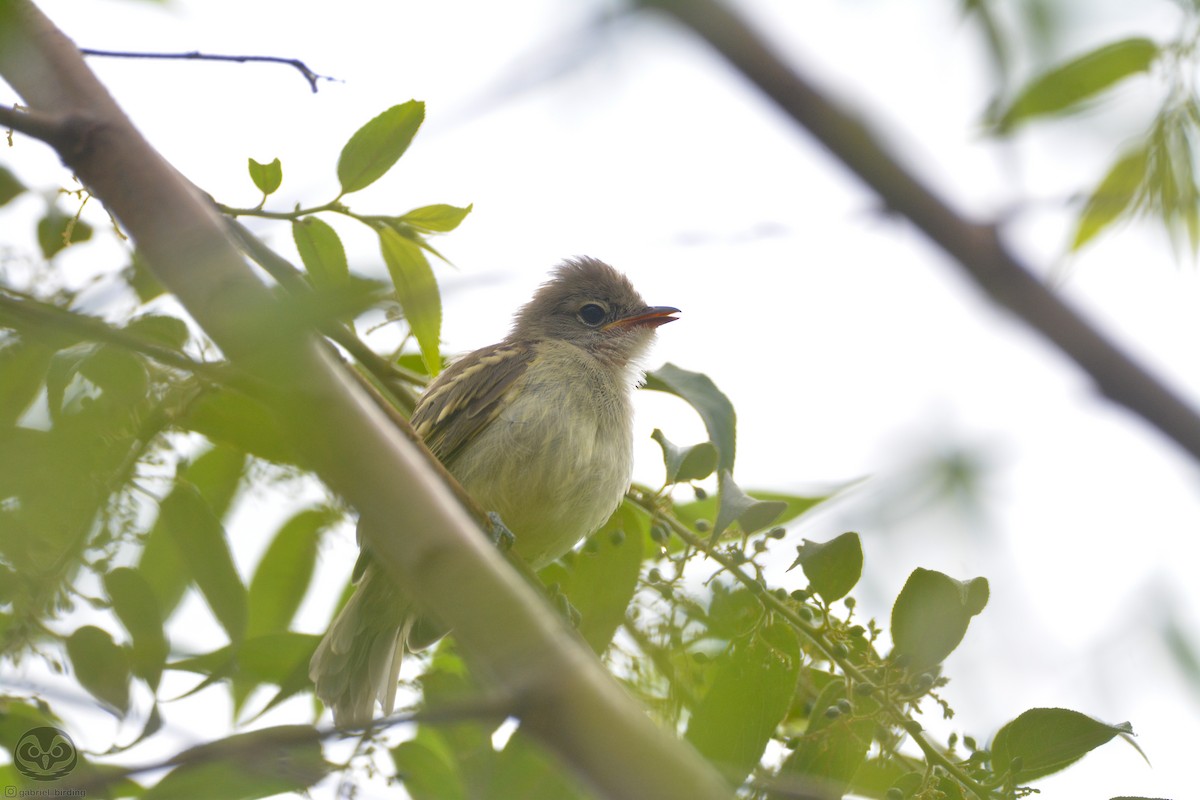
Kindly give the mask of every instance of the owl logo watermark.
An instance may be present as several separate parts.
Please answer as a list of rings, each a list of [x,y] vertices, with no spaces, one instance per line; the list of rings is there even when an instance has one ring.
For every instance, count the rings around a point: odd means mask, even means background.
[[[63,730],[51,727],[38,727],[25,732],[19,740],[16,747],[12,752],[14,766],[23,775],[35,781],[50,781],[59,779],[69,774],[76,766],[78,762],[77,750],[70,736]]]

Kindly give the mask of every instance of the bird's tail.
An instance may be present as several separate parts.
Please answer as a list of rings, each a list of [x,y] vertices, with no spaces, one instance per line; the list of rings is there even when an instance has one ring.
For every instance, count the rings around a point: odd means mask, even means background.
[[[374,716],[374,704],[378,700],[385,715],[393,711],[405,641],[413,620],[406,601],[387,578],[371,566],[363,575],[355,591],[335,619],[314,653],[309,665],[309,677],[314,683],[316,695],[332,710],[335,724],[340,727],[365,727]]]

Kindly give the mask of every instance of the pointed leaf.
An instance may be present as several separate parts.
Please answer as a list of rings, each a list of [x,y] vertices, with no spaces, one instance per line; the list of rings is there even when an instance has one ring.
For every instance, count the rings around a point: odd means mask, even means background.
[[[367,123],[355,133],[343,148],[337,166],[337,173],[343,194],[359,191],[382,177],[399,159],[407,149],[424,119],[424,103],[413,100],[388,109]]]
[[[131,406],[145,398],[149,385],[149,376],[141,357],[127,350],[114,346],[100,345],[79,364],[79,373],[100,389],[108,400],[116,405]]]
[[[93,233],[92,227],[87,223],[66,214],[56,206],[52,206],[37,224],[36,232],[39,245],[45,258],[49,259],[69,245],[89,240]]]
[[[163,621],[154,592],[150,585],[138,571],[128,568],[118,568],[105,575],[105,587],[116,615],[130,635],[132,642],[131,662],[134,673],[145,680],[153,689],[157,687],[169,650],[163,626]]]
[[[280,159],[276,157],[271,163],[263,164],[250,157],[248,161],[249,175],[257,188],[262,192],[264,196],[272,194],[280,187],[282,179],[282,169]]]
[[[344,247],[336,231],[324,221],[314,216],[308,216],[292,222],[293,238],[303,263],[313,283],[318,289],[342,285],[349,279],[349,267]]]
[[[223,388],[209,391],[189,406],[187,415],[178,420],[183,427],[204,435],[212,441],[226,444],[276,463],[295,464],[298,457],[272,413],[262,404],[239,392]]]
[[[744,533],[749,534],[767,526],[779,518],[787,508],[787,503],[782,501],[758,500],[741,491],[728,472],[722,472],[720,478],[719,507],[711,538],[715,542],[726,529],[736,521]]]
[[[85,626],[78,629],[67,639],[66,648],[78,681],[86,690],[103,703],[123,716],[129,709],[129,685],[132,677],[128,656],[125,650],[114,643],[109,633],[95,626]]]
[[[911,672],[920,672],[939,663],[954,650],[964,637],[971,617],[981,612],[987,603],[989,591],[986,579],[977,578],[962,583],[940,572],[917,568],[910,576],[894,604],[891,619],[891,632],[894,645],[893,656],[906,656]]]
[[[125,327],[126,331],[137,335],[146,341],[178,349],[182,348],[191,336],[187,324],[181,319],[174,316],[154,314],[147,314],[130,321]]]
[[[427,726],[422,726],[416,738],[403,742],[391,750],[392,759],[396,767],[397,777],[412,800],[464,800],[468,797],[461,766],[438,732]]]
[[[243,637],[246,627],[247,605],[246,591],[234,565],[223,526],[209,505],[195,488],[186,484],[181,484],[160,504],[160,519],[181,553],[185,564],[213,613],[232,640],[237,641]]]
[[[399,217],[398,221],[424,232],[431,233],[441,233],[451,231],[458,227],[465,218],[473,209],[473,204],[464,208],[445,204],[435,204],[414,209]]]
[[[1118,219],[1131,205],[1140,187],[1145,181],[1149,154],[1146,145],[1140,145],[1125,152],[1112,166],[1088,199],[1080,215],[1070,248],[1073,252],[1079,250]]]
[[[795,690],[800,664],[799,640],[788,625],[778,624],[761,631],[748,646],[736,647],[726,663],[720,667],[709,690],[694,711],[688,726],[686,738],[708,760],[717,766],[733,786],[739,785],[759,761],[776,727],[787,713]]]
[[[4,206],[9,202],[22,193],[26,191],[26,187],[19,181],[13,173],[4,166],[0,166],[0,206]]]
[[[1015,776],[1019,782],[1025,783],[1059,771],[1073,763],[1090,751],[1118,736],[1132,735],[1130,724],[1109,725],[1076,711],[1058,708],[1035,708],[1026,711],[1002,727],[995,736],[991,748],[993,768],[998,775],[1011,768],[1015,759],[1020,767]]]
[[[1147,71],[1160,54],[1160,48],[1153,41],[1143,38],[1130,38],[1103,46],[1052,69],[1037,77],[1022,89],[1007,110],[1000,115],[996,125],[1004,133],[1034,117],[1066,113],[1125,78]]]
[[[679,447],[668,440],[660,429],[655,429],[651,438],[658,442],[663,451],[664,464],[666,468],[666,484],[673,484],[701,480],[712,474],[716,467],[718,456],[715,446],[710,442],[703,442],[689,447]]]
[[[669,363],[659,369],[646,374],[645,388],[671,393],[683,399],[696,410],[704,423],[711,441],[718,451],[718,468],[723,471],[732,471],[735,459],[736,439],[736,415],[732,404],[706,375],[685,370]]]
[[[805,539],[803,544],[797,548],[798,555],[789,570],[800,564],[812,587],[829,604],[843,597],[851,591],[861,576],[863,561],[861,542],[857,533],[847,532],[826,543],[818,543]]]
[[[248,607],[247,638],[282,631],[288,628],[308,589],[315,564],[320,533],[337,518],[329,508],[303,510],[282,525],[258,565],[248,589]]]
[[[391,228],[383,228],[379,232],[382,253],[406,319],[418,344],[430,374],[435,375],[441,370],[440,345],[440,332],[442,321],[441,299],[431,266],[419,246]]]

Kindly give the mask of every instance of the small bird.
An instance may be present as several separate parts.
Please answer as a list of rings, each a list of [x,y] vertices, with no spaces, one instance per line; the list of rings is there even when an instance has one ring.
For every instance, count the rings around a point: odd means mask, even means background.
[[[482,509],[496,513],[515,538],[513,549],[535,569],[554,561],[601,526],[616,509],[630,483],[632,468],[632,391],[643,377],[638,363],[652,342],[656,327],[675,320],[678,308],[647,305],[623,274],[599,260],[584,257],[565,261],[517,313],[510,334],[499,343],[472,352],[453,363],[430,384],[412,415],[412,427]],[[361,728],[371,720],[377,699],[386,715],[393,710],[402,655],[435,642],[442,632],[413,613],[410,602],[365,550],[355,568],[356,589],[314,652],[309,671],[317,695],[333,712],[335,725]],[[365,525],[384,527],[387,521],[359,519],[359,542]]]

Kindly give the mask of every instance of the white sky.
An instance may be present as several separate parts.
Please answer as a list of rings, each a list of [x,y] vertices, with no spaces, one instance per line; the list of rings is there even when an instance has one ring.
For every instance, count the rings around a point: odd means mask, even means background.
[[[165,8],[132,2],[48,0],[41,5],[82,47],[268,54],[301,58],[317,71],[340,78],[315,94],[287,67],[92,60],[93,66],[153,144],[194,181],[229,205],[254,205],[258,197],[245,172],[246,157],[283,161],[284,185],[273,207],[324,201],[335,194],[334,163],[344,139],[383,108],[414,97],[427,102],[427,124],[400,165],[384,181],[349,199],[355,209],[391,214],[436,201],[476,207],[462,227],[436,244],[458,267],[437,267],[446,294],[445,344],[454,352],[494,342],[507,330],[509,316],[559,259],[594,254],[627,271],[649,302],[683,308],[682,321],[663,329],[649,366],[668,361],[710,374],[739,411],[739,481],[743,486],[805,491],[871,474],[876,480],[792,533],[821,540],[851,528],[862,532],[867,561],[860,605],[885,624],[891,600],[916,565],[991,580],[992,601],[947,665],[957,728],[982,736],[1031,705],[1070,707],[1111,722],[1130,720],[1154,768],[1117,742],[1041,786],[1044,797],[1183,796],[1193,788],[1192,751],[1200,731],[1200,694],[1179,679],[1153,637],[1160,612],[1169,607],[1200,644],[1200,588],[1195,580],[1200,493],[1194,464],[1141,422],[1101,401],[1074,367],[980,297],[935,250],[904,224],[880,217],[875,200],[701,46],[656,20],[584,33],[590,4],[529,0],[428,3],[178,1]],[[1070,224],[1061,202],[1092,184],[1118,144],[1143,126],[1158,85],[1145,79],[1081,124],[1052,125],[1004,150],[990,145],[977,126],[990,86],[975,31],[955,16],[956,2],[758,0],[739,4],[767,27],[786,55],[858,104],[919,170],[978,215],[1013,214],[1013,239],[1043,275],[1060,277],[1063,292],[1198,403],[1199,273],[1174,263],[1158,232],[1135,227],[1103,240],[1063,270],[1057,262]],[[953,448],[968,448],[988,465],[976,510],[956,510],[911,499],[923,462]],[[1092,3],[1068,25],[1081,48],[1136,31],[1167,37],[1175,30],[1177,6],[1162,0],[1145,4]],[[659,426],[677,443],[702,438],[702,428],[672,400],[643,393],[639,421],[644,434]],[[54,158],[26,141],[3,158],[33,186],[55,180]],[[360,272],[383,272],[368,234],[340,224]],[[643,437],[638,475],[655,481],[658,448]],[[291,246],[286,226],[256,225],[281,250]],[[238,545],[248,571],[265,541]],[[556,80],[541,80],[554,65],[578,67]]]

